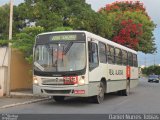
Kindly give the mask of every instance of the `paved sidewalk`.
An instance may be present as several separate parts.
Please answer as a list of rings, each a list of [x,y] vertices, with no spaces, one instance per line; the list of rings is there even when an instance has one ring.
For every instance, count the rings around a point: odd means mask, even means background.
[[[44,101],[49,99],[51,98],[45,97],[31,96],[17,95],[19,96],[4,97],[0,97],[0,109],[2,109],[12,107],[21,105],[34,103],[37,102]]]

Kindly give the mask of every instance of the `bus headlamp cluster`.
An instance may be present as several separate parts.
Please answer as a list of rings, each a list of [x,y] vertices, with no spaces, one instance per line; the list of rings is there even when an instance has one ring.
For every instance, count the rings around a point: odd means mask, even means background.
[[[85,83],[85,76],[83,76],[79,77],[78,85],[79,84],[80,85],[84,85]]]
[[[38,85],[38,80],[36,76],[34,76],[33,79],[33,84]]]

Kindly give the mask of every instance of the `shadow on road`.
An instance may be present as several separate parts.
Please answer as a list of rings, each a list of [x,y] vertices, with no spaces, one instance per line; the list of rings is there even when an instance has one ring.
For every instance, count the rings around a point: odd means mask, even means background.
[[[64,106],[62,107],[67,106],[77,106],[77,107],[89,105],[94,105],[97,103],[94,103],[92,99],[90,98],[92,97],[85,97],[87,98],[83,97],[67,97],[66,96],[65,101],[61,102],[55,102],[54,99],[50,99],[49,101],[41,103],[42,104],[50,106],[52,105],[57,106]],[[118,99],[122,97],[128,97],[126,96],[121,96],[116,93],[108,93],[110,94],[105,94],[105,97],[103,102],[106,103],[112,101],[116,99]],[[130,95],[136,94],[134,92],[130,92]]]

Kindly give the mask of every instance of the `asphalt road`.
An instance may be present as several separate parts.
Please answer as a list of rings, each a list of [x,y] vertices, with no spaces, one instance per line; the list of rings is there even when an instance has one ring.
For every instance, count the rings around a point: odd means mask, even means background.
[[[103,103],[101,104],[95,104],[90,102],[89,103],[87,99],[81,98],[68,98],[65,102],[61,103],[57,103],[53,100],[48,100],[41,102],[24,105],[9,108],[3,109],[0,110],[0,114],[1,113],[26,114],[34,114],[32,113],[39,114],[97,114],[116,113],[160,113],[160,83],[148,83],[146,79],[140,79],[140,81],[139,85],[135,88],[131,90],[131,92],[129,96],[119,96],[115,94],[109,94],[105,95],[105,99]]]

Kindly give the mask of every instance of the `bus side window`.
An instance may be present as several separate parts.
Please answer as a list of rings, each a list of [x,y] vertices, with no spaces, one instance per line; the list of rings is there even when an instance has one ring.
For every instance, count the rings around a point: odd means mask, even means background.
[[[122,64],[124,65],[128,65],[128,56],[127,51],[123,50],[122,51]]]
[[[133,65],[134,67],[138,67],[137,56],[136,54],[133,54]]]
[[[113,46],[108,45],[107,49],[108,48],[107,52],[108,50],[108,63],[110,64],[114,64],[115,62],[115,50]]]
[[[128,55],[128,62],[130,66],[133,66],[133,54],[129,52]]]
[[[121,65],[122,63],[122,53],[121,49],[117,48],[115,48],[115,54],[116,60],[116,64]]]
[[[99,63],[98,62],[98,48],[97,44],[92,42],[88,42],[89,58],[89,69],[90,71],[97,67],[98,67]]]
[[[106,45],[104,43],[100,42],[99,43],[99,58],[101,63],[107,63],[106,49]]]

